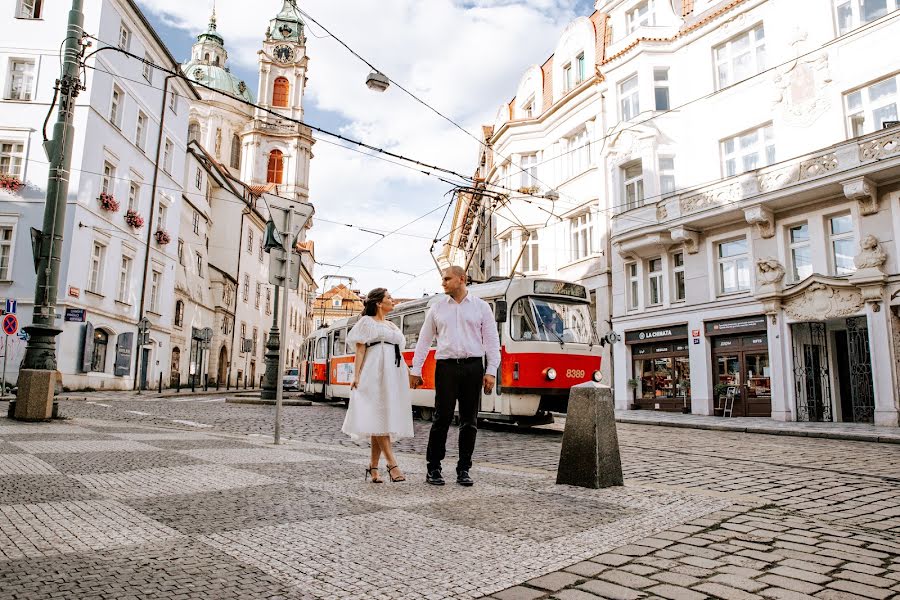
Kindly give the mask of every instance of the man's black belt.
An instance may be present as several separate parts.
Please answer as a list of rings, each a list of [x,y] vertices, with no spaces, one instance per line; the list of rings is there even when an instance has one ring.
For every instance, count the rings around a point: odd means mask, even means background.
[[[466,364],[477,361],[482,362],[484,357],[477,357],[455,358],[451,358],[437,359],[436,363],[437,362],[441,362],[451,364]]]
[[[365,344],[367,348],[378,344],[384,344],[389,345],[394,347],[395,361],[395,366],[399,367],[402,359],[399,345],[385,341],[377,341]]]

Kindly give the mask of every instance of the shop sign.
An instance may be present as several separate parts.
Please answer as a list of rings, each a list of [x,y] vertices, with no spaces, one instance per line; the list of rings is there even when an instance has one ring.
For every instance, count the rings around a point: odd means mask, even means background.
[[[766,330],[766,317],[763,315],[719,321],[707,322],[705,325],[707,335],[726,335],[737,334],[752,331]]]
[[[75,298],[79,298],[80,296],[80,288],[73,286],[69,286],[68,289],[68,295],[73,297]]]
[[[85,322],[86,318],[86,309],[70,308],[65,308],[65,321],[70,322]]]
[[[688,351],[688,344],[686,343],[679,343],[675,344],[674,349],[676,352],[683,351]]]
[[[134,338],[133,332],[119,334],[116,349],[116,354],[114,366],[114,375],[119,376],[126,376],[130,375]]]
[[[674,326],[628,331],[625,334],[626,343],[637,343],[652,342],[658,340],[668,340],[678,338],[686,338],[688,332],[686,324]]]

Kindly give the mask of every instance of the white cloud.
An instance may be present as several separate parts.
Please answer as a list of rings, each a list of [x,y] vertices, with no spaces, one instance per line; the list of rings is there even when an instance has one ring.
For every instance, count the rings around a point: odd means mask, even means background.
[[[564,26],[574,18],[577,0],[378,0],[302,0],[301,7],[385,73],[478,137],[481,125],[492,122],[499,106],[510,100],[525,69],[549,56]],[[369,69],[311,22],[307,28],[310,81],[306,91],[306,118],[317,115],[347,136],[468,175],[474,171],[479,143],[393,86],[383,95],[368,90],[364,84]],[[372,229],[392,230],[441,204],[450,186],[413,171],[319,142],[315,147],[310,190],[320,218],[359,224]],[[348,267],[340,273],[356,276],[363,291],[381,284],[393,289],[411,279],[390,269],[419,274],[434,265],[427,252],[430,240],[392,235],[357,260],[359,266],[382,267],[385,271]],[[253,3],[253,10],[242,0],[217,0],[218,29],[225,37],[232,65],[255,71],[256,54],[268,22],[281,8],[282,0],[264,0]],[[312,231],[319,260],[340,265],[379,238],[319,220]],[[206,27],[210,8],[203,3],[176,0],[140,0],[143,7],[194,36]],[[406,285],[397,295],[413,296],[439,288],[436,272]],[[443,211],[438,211],[403,231],[428,238],[436,233]],[[335,271],[323,266],[319,275]]]

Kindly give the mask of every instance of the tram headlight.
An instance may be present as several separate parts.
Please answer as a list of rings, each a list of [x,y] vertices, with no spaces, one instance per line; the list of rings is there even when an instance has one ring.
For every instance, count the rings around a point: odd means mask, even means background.
[[[602,378],[602,374],[599,370],[594,372],[592,377],[595,382],[600,382]]]
[[[547,380],[552,381],[556,380],[557,374],[557,373],[555,369],[551,367],[552,368],[547,368],[544,373]]]

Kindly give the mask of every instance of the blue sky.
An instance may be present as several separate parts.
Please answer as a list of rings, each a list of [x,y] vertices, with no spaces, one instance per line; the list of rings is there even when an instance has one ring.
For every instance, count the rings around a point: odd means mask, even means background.
[[[510,100],[526,68],[549,57],[563,29],[573,18],[593,13],[593,0],[299,0],[297,4],[384,72],[477,136],[481,125],[493,122],[499,107]],[[385,285],[398,297],[413,297],[439,290],[439,279],[428,252],[440,224],[451,186],[423,174],[334,146],[330,139],[317,136],[310,185],[317,216],[311,237],[316,243],[316,260],[343,267],[317,266],[317,279],[328,274],[352,275],[361,291]],[[304,101],[304,121],[392,151],[466,174],[474,172],[479,143],[393,87],[381,95],[370,91],[363,85],[369,69],[311,23],[308,27],[309,82]],[[255,91],[257,80],[256,56],[269,20],[280,10],[283,0],[255,0],[249,12],[245,0],[217,0],[218,31],[225,39],[230,68]],[[212,3],[177,0],[137,0],[175,57],[184,61],[197,35],[206,29]],[[333,221],[388,232],[417,219],[398,233],[384,238],[329,222]]]

